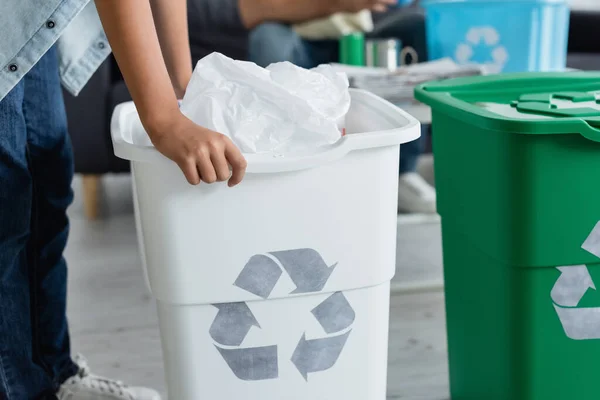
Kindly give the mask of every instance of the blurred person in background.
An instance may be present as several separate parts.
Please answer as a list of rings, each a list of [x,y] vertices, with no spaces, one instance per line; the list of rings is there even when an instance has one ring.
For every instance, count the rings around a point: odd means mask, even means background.
[[[414,48],[419,56],[419,61],[426,61],[425,19],[423,12],[417,7],[397,8],[398,0],[188,0],[188,14],[191,51],[194,62],[215,51],[236,59],[253,61],[264,67],[274,62],[289,61],[306,69],[325,63],[337,62],[339,58],[339,38],[329,37],[316,39],[318,31],[308,39],[299,33],[298,25],[326,18],[338,13],[356,13],[366,10],[372,10],[373,30],[367,34],[367,38],[399,38],[404,45]],[[399,211],[409,213],[436,213],[436,190],[416,172],[418,159],[423,150],[427,135],[419,139],[401,146],[399,174]],[[305,25],[303,32],[311,28]]]

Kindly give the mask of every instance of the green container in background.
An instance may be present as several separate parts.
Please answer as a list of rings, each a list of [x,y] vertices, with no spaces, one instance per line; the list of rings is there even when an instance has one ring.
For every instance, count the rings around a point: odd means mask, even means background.
[[[600,103],[600,73],[573,72],[569,73],[530,73],[472,77],[427,83],[415,89],[415,97],[432,107],[436,183],[442,226],[451,395],[453,400],[600,400],[600,296],[594,286],[600,282],[600,215]]]
[[[340,40],[339,61],[342,64],[357,66],[365,66],[365,37],[363,33],[358,32],[343,36]]]

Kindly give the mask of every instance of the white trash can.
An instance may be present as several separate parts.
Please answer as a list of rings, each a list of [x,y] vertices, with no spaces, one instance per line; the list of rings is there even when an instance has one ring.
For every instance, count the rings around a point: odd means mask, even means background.
[[[419,122],[400,109],[367,92],[351,90],[352,104],[347,120],[347,135],[334,145],[315,154],[280,157],[262,154],[249,154],[246,180],[234,189],[222,184],[190,186],[177,166],[151,147],[133,145],[132,137],[144,131],[132,102],[118,106],[113,116],[112,133],[116,156],[132,160],[137,226],[148,283],[157,303],[170,400],[232,400],[385,400],[386,392],[390,281],[395,272],[396,222],[399,145],[420,137]]]

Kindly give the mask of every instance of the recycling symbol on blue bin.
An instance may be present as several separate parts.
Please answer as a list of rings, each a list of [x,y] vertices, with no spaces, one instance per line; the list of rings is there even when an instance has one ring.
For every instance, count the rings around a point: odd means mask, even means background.
[[[491,26],[476,26],[470,28],[465,35],[465,41],[460,43],[455,50],[455,60],[461,64],[467,64],[473,61],[485,65],[489,73],[498,73],[502,71],[509,59],[509,54],[506,48],[501,43],[501,37],[495,27]],[[479,54],[475,51],[480,49],[480,47],[484,49],[485,54]]]
[[[209,331],[217,349],[236,377],[245,381],[257,381],[279,378],[279,350],[277,344],[258,347],[244,347],[243,343],[252,327],[262,328],[246,302],[214,304],[218,311]],[[312,249],[296,249],[256,255],[250,258],[233,285],[267,300],[285,270],[297,288],[291,294],[316,293],[322,291],[337,264],[329,266],[317,251]],[[308,339],[304,333],[300,338],[290,360],[307,382],[309,374],[325,371],[333,367],[339,358],[350,334],[355,317],[355,312],[342,292],[336,292],[310,311],[324,330],[325,336],[318,338]]]

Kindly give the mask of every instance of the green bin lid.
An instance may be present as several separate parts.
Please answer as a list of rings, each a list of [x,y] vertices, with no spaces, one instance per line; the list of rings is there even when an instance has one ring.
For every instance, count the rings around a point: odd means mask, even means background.
[[[581,72],[539,73],[531,72],[459,78],[422,84],[415,89],[416,99],[432,107],[433,111],[444,113],[487,129],[520,134],[555,134],[578,133],[591,140],[600,141],[600,72]]]

